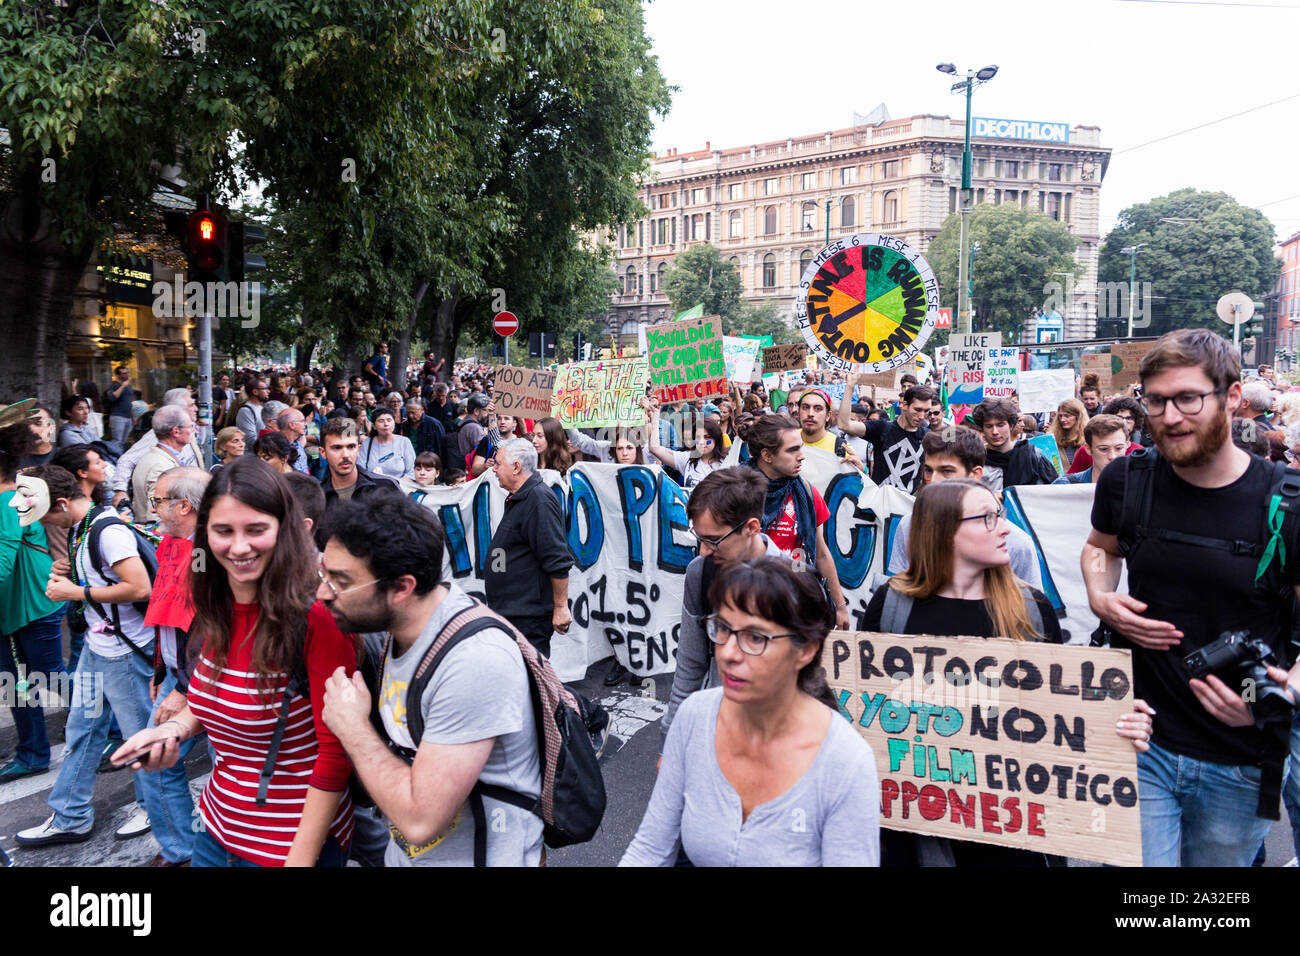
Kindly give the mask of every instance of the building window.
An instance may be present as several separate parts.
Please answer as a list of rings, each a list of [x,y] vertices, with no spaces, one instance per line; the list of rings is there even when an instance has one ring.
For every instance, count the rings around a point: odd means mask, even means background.
[[[1020,165],[1019,161],[1005,161],[1004,167],[1006,178],[1018,178],[1020,174]]]
[[[728,200],[739,200],[744,198],[744,183],[734,183],[728,185]]]
[[[664,279],[666,272],[666,263],[661,262],[657,268],[658,282],[658,287],[661,292],[664,290]]]
[[[815,189],[817,186],[817,174],[815,171],[801,174],[801,189],[806,190]]]
[[[628,319],[623,321],[620,330],[621,335],[626,336],[633,336],[637,334],[638,330],[638,323],[636,319]]]
[[[669,208],[670,196],[667,192],[659,195],[657,198],[658,202],[656,208],[663,209]]]
[[[776,282],[776,260],[773,254],[769,253],[764,256],[762,271],[762,280],[763,288],[768,289],[775,288]]]
[[[664,218],[655,221],[655,231],[654,242],[657,244],[666,244],[669,240],[669,219]]]
[[[645,220],[640,220],[637,225],[637,245],[640,246],[644,245],[644,232]]]
[[[624,290],[625,294],[629,295],[635,293],[636,283],[636,273],[634,267],[629,266],[626,271]]]
[[[813,254],[812,250],[806,249],[800,253],[799,270],[799,277],[802,277],[812,262]]]
[[[1061,194],[1056,192],[1051,192],[1046,195],[1045,211],[1047,216],[1054,220],[1060,220],[1061,208]]]
[[[1071,222],[1071,202],[1072,194],[1067,193],[1064,195],[1063,214],[1063,220],[1067,222]]]
[[[732,256],[728,261],[735,270],[740,282],[741,291],[743,294],[744,275],[740,267],[739,257]]]
[[[841,198],[840,203],[840,227],[851,227],[855,225],[856,221],[856,203],[854,197],[849,196]]]
[[[764,195],[776,195],[779,191],[779,177],[765,179],[763,183],[763,191]]]
[[[958,187],[949,187],[949,213],[955,213],[957,210]]]
[[[638,273],[637,278],[637,290],[638,294],[644,294],[644,276]]]
[[[1019,200],[1019,194],[1017,190],[1005,190],[1003,193],[1003,202],[1010,204],[1016,204]]]
[[[1047,179],[1050,181],[1062,181],[1062,164],[1048,164],[1047,169]]]
[[[653,272],[650,275],[650,291],[653,295],[658,289],[657,281],[658,277],[657,273]]]
[[[894,160],[881,163],[881,179],[897,178],[900,174],[900,161]]]
[[[894,223],[898,221],[898,196],[896,191],[890,191],[885,193],[883,200],[883,221],[887,223]]]
[[[981,188],[976,190],[975,205],[984,204],[985,194],[985,190]]]
[[[729,213],[728,224],[728,238],[741,238],[743,234],[743,215],[741,211],[737,210]]]
[[[816,220],[817,206],[816,202],[811,201],[807,201],[802,204],[801,211],[801,231],[813,231],[816,227]]]
[[[691,200],[693,204],[701,204],[709,201],[708,188],[694,188],[691,194]]]
[[[839,180],[841,185],[849,185],[857,182],[857,167],[845,167],[840,169],[840,178]]]
[[[976,167],[975,175],[983,178],[986,174],[987,163],[985,159],[981,158],[975,161]]]
[[[769,235],[775,234],[777,230],[777,209],[775,205],[770,205],[764,208],[764,234]]]
[[[704,214],[696,214],[691,217],[690,226],[690,239],[693,240],[705,239],[705,218]]]

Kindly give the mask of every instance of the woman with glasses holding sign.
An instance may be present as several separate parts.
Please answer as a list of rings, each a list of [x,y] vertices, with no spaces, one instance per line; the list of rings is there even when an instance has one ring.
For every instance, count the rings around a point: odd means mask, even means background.
[[[212,773],[199,802],[203,828],[196,838],[192,860],[193,866],[344,866],[353,829],[352,804],[346,790],[351,768],[342,746],[321,718],[325,682],[340,665],[350,675],[357,667],[357,649],[351,638],[341,632],[323,602],[313,599],[321,583],[318,559],[300,508],[285,478],[259,459],[248,457],[220,469],[209,484],[200,505],[194,550],[210,556],[206,571],[192,575],[195,612],[190,647],[198,655],[185,708],[171,720],[133,735],[114,755],[114,762],[153,771],[175,765],[180,743],[206,730],[215,755]]]
[[[721,568],[708,593],[714,612],[705,620],[722,686],[696,692],[681,703],[668,738],[655,788],[640,827],[620,865],[673,866],[681,849],[696,866],[873,866],[879,863],[879,787],[872,750],[851,724],[839,718],[819,658],[830,624],[822,591],[812,575],[793,571],[785,559],[766,557]]]
[[[991,490],[975,479],[955,478],[926,485],[915,500],[908,546],[910,565],[876,590],[866,610],[865,631],[907,635],[999,637],[1016,640],[1063,643],[1056,611],[1044,595],[1013,576],[1006,542],[1010,529],[1004,508]],[[888,830],[881,835],[882,864],[886,866],[945,866],[1040,867],[1065,864],[1061,859],[1041,853],[989,844],[930,837]],[[1126,716],[1117,733],[1132,739],[1140,751],[1147,748],[1151,729],[1150,709],[1139,700],[1133,713]]]

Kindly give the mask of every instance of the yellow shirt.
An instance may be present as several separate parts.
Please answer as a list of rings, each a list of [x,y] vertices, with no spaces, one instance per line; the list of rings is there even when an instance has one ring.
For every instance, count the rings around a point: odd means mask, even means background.
[[[826,430],[821,439],[815,442],[810,442],[804,439],[804,446],[815,447],[834,454],[836,442],[836,435],[828,430]]]

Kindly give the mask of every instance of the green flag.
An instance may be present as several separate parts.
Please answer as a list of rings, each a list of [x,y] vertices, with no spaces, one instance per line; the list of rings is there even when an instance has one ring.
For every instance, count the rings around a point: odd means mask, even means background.
[[[703,317],[704,313],[704,306],[702,302],[695,306],[680,313],[675,316],[674,321],[678,320]]]

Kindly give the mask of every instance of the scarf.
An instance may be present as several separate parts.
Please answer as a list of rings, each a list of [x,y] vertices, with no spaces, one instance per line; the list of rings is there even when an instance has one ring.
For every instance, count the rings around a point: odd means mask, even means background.
[[[798,476],[790,477],[770,478],[762,518],[762,527],[765,532],[780,518],[786,499],[792,497],[796,520],[796,528],[803,546],[804,560],[810,570],[815,573],[817,558],[817,528],[813,498],[807,484]],[[750,458],[749,466],[757,468],[757,458]]]

